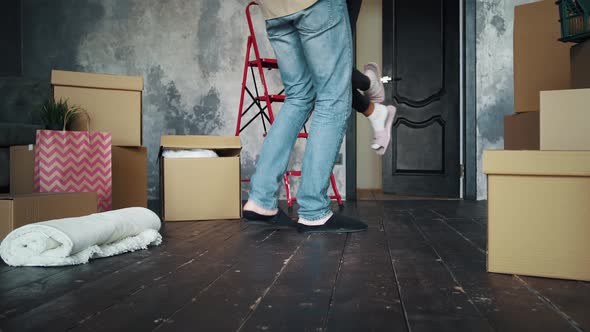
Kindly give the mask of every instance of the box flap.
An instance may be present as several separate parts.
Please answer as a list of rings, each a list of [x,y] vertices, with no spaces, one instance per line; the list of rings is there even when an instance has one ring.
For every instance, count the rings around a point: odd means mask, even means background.
[[[97,88],[120,90],[143,91],[143,77],[139,76],[130,76],[90,73],[76,72],[56,70],[52,70],[51,77],[51,85]]]
[[[161,138],[161,147],[165,149],[200,149],[223,150],[230,150],[241,149],[240,137],[236,136],[208,136],[186,135],[163,135]]]
[[[517,151],[495,150],[485,150],[483,157],[483,171],[485,174],[508,175],[534,175],[557,176],[590,176],[590,151]]]

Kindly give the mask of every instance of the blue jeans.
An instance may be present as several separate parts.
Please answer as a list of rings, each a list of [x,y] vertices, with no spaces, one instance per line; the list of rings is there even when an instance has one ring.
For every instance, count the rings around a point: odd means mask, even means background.
[[[310,221],[322,219],[332,213],[329,207],[330,201],[328,195],[329,179],[346,130],[347,121],[351,113],[351,96],[352,40],[345,0],[320,0],[312,6],[294,14],[266,21],[267,33],[276,55],[282,80],[285,88],[286,100],[265,139],[256,166],[256,170],[251,179],[251,190],[248,198],[261,207],[267,209],[277,208],[277,197],[283,175],[288,165],[290,155],[298,135],[315,104],[303,159],[301,183],[297,195],[300,217]]]

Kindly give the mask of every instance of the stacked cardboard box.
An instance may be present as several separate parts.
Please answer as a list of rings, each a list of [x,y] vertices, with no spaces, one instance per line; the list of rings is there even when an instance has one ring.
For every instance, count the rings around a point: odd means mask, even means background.
[[[97,212],[97,193],[35,193],[37,194],[0,195],[0,241],[13,230],[24,225],[36,222],[62,218],[77,217],[92,214]]]
[[[494,272],[582,280],[590,280],[590,244],[585,237],[590,231],[590,209],[588,203],[590,196],[590,122],[590,89],[583,89],[587,75],[577,75],[585,68],[590,68],[590,54],[579,56],[584,52],[588,52],[582,44],[572,47],[571,54],[569,45],[559,42],[558,8],[552,0],[538,2],[515,7],[514,37],[515,115],[505,117],[505,148],[524,151],[484,151],[483,167],[488,177],[488,272]]]
[[[570,50],[568,45],[558,41],[561,35],[559,21],[559,13],[554,1],[549,0],[542,1],[515,7],[514,22],[514,108],[515,114],[505,116],[504,120],[505,136],[504,134],[505,150],[538,150],[540,146],[539,126],[540,92],[546,90],[570,89]]]
[[[571,62],[571,87],[577,89],[586,88],[590,88],[590,40],[585,41],[572,47],[571,48],[570,56]]]
[[[60,71],[54,70],[51,76],[53,95],[56,100],[67,99],[69,103],[82,107],[89,113],[90,121],[90,129],[85,119],[74,124],[74,130],[108,131],[112,133],[112,209],[118,209],[128,207],[147,207],[147,149],[142,146],[142,102],[143,78],[139,77],[108,75]],[[33,194],[34,148],[33,144],[27,146],[14,146],[10,148],[10,189],[11,195]],[[13,225],[21,225],[23,221],[16,220]],[[47,195],[41,194],[34,194],[41,199]],[[54,200],[62,196],[51,196]],[[70,216],[65,214],[61,217]]]

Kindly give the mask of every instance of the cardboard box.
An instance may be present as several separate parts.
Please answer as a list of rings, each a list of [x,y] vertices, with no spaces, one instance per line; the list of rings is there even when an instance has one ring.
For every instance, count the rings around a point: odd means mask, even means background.
[[[527,112],[523,113],[520,113],[504,116],[504,150],[539,150],[540,146],[540,135],[539,112]]]
[[[515,7],[514,30],[514,100],[516,112],[525,112],[536,111],[540,110],[539,99],[539,92],[545,90],[570,89],[570,46],[557,40],[561,37],[559,18],[559,12],[554,0],[543,0],[543,1],[522,5]]]
[[[0,195],[0,240],[13,230],[27,224],[55,219],[84,216],[97,212],[97,197],[96,193],[38,193],[34,194],[10,195]]]
[[[241,146],[239,137],[205,136],[161,136],[161,150],[206,149],[213,150],[218,153],[219,158],[194,158],[180,159],[160,158],[160,184],[162,208],[162,216],[165,221],[182,221],[228,219],[236,219],[241,218],[241,204],[240,155]]]
[[[540,146],[541,150],[590,150],[590,89],[577,89],[573,90],[547,91],[541,92],[540,133]]]
[[[34,166],[34,145],[19,146],[14,146],[10,147],[10,154],[9,158],[10,168],[10,194],[28,194],[33,192],[34,186],[33,182]]]
[[[112,174],[113,178],[112,209],[118,209],[130,207],[143,207],[147,208],[147,149],[144,147],[120,147],[112,146]]]
[[[147,149],[144,147],[118,147],[112,146],[112,209],[119,209],[129,207],[147,207]],[[14,146],[10,148],[10,190],[11,194],[29,194],[34,192],[33,180],[34,172],[34,147],[31,145],[27,146]]]
[[[142,146],[142,99],[143,81],[142,77],[73,72],[53,70],[51,78],[54,99],[58,100],[62,98],[67,99],[70,104],[78,105],[87,110],[90,116],[90,126],[92,131],[112,132],[112,144],[116,146]],[[87,130],[86,119],[81,119],[72,125],[74,130]]]
[[[590,88],[590,39],[583,42],[575,45],[571,47],[570,51],[571,73],[571,88],[577,89],[586,88]]]
[[[590,281],[590,243],[588,239],[590,225],[590,151],[485,151],[483,158],[483,169],[488,178],[488,271],[492,272]]]

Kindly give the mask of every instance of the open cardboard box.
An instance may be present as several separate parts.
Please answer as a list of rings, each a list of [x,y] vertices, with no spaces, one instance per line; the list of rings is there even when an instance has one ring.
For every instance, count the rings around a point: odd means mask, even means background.
[[[177,150],[206,149],[215,151],[219,156],[218,158],[183,158],[177,159],[160,157],[160,185],[162,209],[162,220],[167,221],[184,221],[230,219],[241,219],[241,199],[240,154],[241,149],[240,138],[235,136],[161,136],[161,153],[165,150]]]
[[[130,207],[147,207],[147,149],[144,147],[124,147],[112,146],[112,209],[120,209]],[[14,146],[10,147],[10,194],[29,194],[34,192],[33,180],[34,174],[34,145],[27,145],[25,146]]]
[[[590,151],[498,151],[484,151],[483,162],[483,170],[488,179],[488,272],[580,280],[590,281],[590,242],[588,238],[590,231]]]
[[[142,101],[143,77],[74,72],[57,70],[53,70],[51,74],[51,82],[53,90],[53,95],[56,100],[67,99],[69,104],[80,106],[88,112],[90,117],[90,127],[91,131],[112,132],[112,146],[142,146]],[[73,130],[88,130],[86,119],[81,118],[73,124]]]
[[[17,228],[31,223],[63,218],[78,217],[92,214],[97,212],[97,193],[83,192],[85,193],[41,193],[14,195],[0,195],[0,241],[13,230]]]

